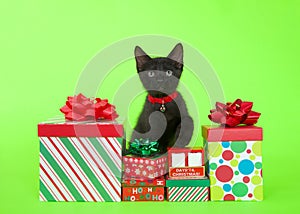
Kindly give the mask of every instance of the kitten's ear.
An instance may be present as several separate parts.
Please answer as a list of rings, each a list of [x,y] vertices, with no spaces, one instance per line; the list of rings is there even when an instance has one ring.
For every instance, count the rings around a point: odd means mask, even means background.
[[[136,46],[134,51],[136,62],[137,70],[140,71],[143,65],[147,62],[151,60],[151,56],[150,58],[139,46]]]
[[[183,61],[183,47],[181,43],[178,43],[173,49],[168,56],[168,58],[173,60],[177,62],[180,69],[181,67],[182,69]]]

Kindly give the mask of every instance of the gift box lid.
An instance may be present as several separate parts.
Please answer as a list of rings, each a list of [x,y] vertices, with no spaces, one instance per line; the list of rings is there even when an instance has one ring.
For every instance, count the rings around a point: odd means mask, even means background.
[[[144,187],[142,186],[149,187],[154,186],[156,187],[160,186],[164,187],[165,185],[165,180],[164,176],[159,177],[154,179],[148,180],[129,179],[123,179],[122,182],[122,186],[125,187]]]
[[[146,157],[138,157],[134,155],[129,155],[131,154],[123,156],[123,163],[126,164],[140,164],[151,165],[155,165],[163,163],[163,164],[167,162],[167,154],[159,154],[154,156]]]
[[[182,147],[184,148],[178,147],[172,147],[168,148],[168,153],[177,153],[184,152],[182,153],[197,152],[201,152],[203,149],[203,147],[196,146],[198,147]]]
[[[43,137],[49,137],[53,136],[58,137],[74,137],[78,136],[83,137],[122,137],[124,133],[123,125],[116,121],[102,121],[96,122],[84,121],[78,122],[66,121],[63,119],[58,119],[54,120],[51,120],[44,122],[38,124],[38,136]]]
[[[204,177],[200,179],[174,179],[167,176],[166,179],[166,187],[209,187],[210,185],[209,179],[206,177]]]
[[[211,126],[206,125],[202,126],[202,135],[205,140],[209,142],[224,141],[244,141],[249,140],[247,141],[256,140],[262,140],[263,138],[263,131],[261,127],[251,126],[242,126],[232,127],[212,126]]]

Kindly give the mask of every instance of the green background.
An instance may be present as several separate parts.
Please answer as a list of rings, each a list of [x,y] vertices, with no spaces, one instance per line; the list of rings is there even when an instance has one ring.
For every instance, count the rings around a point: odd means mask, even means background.
[[[148,213],[159,212],[172,213],[207,212],[220,213],[226,212],[237,213],[290,213],[292,209],[299,208],[300,177],[299,172],[299,127],[299,67],[300,32],[299,27],[300,13],[298,1],[240,1],[236,0],[222,1],[161,1],[118,1],[114,0],[102,2],[94,0],[84,1],[30,0],[22,1],[0,2],[1,91],[0,180],[0,213],[127,213],[131,212]],[[213,66],[221,81],[227,102],[239,98],[254,101],[254,109],[263,113],[258,124],[264,128],[263,154],[264,182],[264,202],[259,202],[157,203],[41,203],[38,199],[38,152],[37,123],[59,114],[58,110],[64,103],[66,96],[72,95],[81,71],[91,58],[103,48],[126,37],[146,34],[158,34],[170,36],[189,43],[203,53]],[[203,98],[197,103],[202,109],[199,116],[202,124],[209,123],[207,116],[210,106],[207,98]],[[100,92],[101,97],[111,98],[115,85]],[[136,71],[133,58],[126,66],[127,72],[132,74]],[[135,120],[137,107],[131,107],[129,112],[130,122]],[[187,73],[181,78],[187,83],[192,80]],[[119,78],[126,78],[126,75],[120,73]]]

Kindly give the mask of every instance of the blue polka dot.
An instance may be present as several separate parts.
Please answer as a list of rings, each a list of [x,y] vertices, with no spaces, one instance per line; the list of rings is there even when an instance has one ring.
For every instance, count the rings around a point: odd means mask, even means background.
[[[225,161],[222,159],[220,159],[219,162],[221,164]]]
[[[225,184],[223,185],[223,189],[225,192],[229,192],[231,190],[231,186],[229,184]]]
[[[222,147],[224,148],[228,148],[230,145],[230,143],[225,141],[223,142],[222,143]]]
[[[246,160],[243,160],[239,163],[238,168],[241,173],[245,175],[248,175],[252,173],[254,169],[254,165],[250,160],[244,159]]]

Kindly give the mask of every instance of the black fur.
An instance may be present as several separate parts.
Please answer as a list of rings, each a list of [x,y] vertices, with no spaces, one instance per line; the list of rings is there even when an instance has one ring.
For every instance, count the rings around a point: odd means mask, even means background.
[[[162,153],[166,152],[167,148],[172,146],[183,147],[189,143],[192,136],[194,127],[192,118],[189,116],[185,102],[178,91],[178,96],[172,101],[164,104],[166,108],[165,112],[160,111],[161,104],[157,103],[153,104],[146,98],[145,104],[132,134],[131,141],[135,139],[146,138],[159,142],[159,148]],[[135,49],[135,55],[138,74],[145,88],[152,97],[161,98],[171,94],[176,91],[183,68],[183,49],[181,44],[177,44],[168,56],[169,57],[150,58],[138,45]]]

